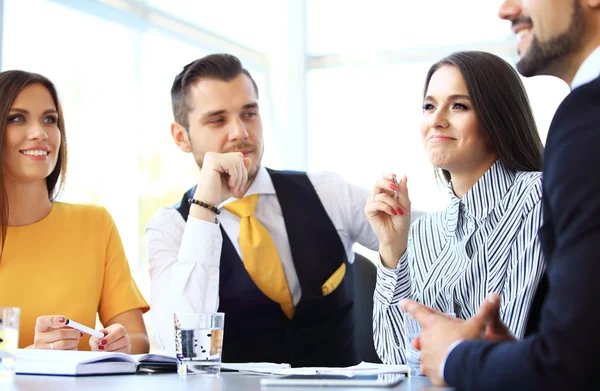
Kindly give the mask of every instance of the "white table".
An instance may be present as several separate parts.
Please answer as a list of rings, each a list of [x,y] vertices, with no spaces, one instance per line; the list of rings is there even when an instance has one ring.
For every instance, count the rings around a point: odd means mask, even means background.
[[[199,375],[184,377],[174,374],[157,373],[151,374],[75,377],[17,375],[13,384],[0,384],[0,391],[61,390],[106,390],[110,391],[127,390],[139,390],[143,391],[162,390],[173,391],[177,390],[214,391],[253,390],[276,391],[284,389],[292,391],[325,390],[324,387],[261,387],[259,381],[262,376],[236,373],[222,373],[217,376],[209,376]],[[445,389],[432,386],[428,379],[424,377],[415,377],[406,379],[396,388],[327,387],[327,389],[337,391],[346,389],[351,390],[399,390],[403,391],[440,390]]]

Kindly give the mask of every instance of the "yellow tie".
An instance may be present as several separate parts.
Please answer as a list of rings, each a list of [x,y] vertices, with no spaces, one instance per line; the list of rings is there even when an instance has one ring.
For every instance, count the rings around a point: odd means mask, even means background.
[[[271,237],[265,227],[254,216],[255,210],[260,194],[255,194],[226,205],[224,208],[240,218],[240,244],[243,262],[248,273],[259,289],[270,299],[280,304],[283,311],[290,320],[293,316],[294,310],[292,298],[278,253]]]

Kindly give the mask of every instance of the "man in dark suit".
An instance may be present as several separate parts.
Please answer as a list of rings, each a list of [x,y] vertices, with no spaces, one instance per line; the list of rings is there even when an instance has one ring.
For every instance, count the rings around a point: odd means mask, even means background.
[[[500,298],[494,294],[487,298],[477,315],[466,321],[452,319],[410,300],[401,301],[402,308],[412,314],[424,327],[414,345],[421,350],[422,371],[437,385],[447,384],[465,390],[550,390],[589,389],[589,384],[598,384],[597,375],[600,350],[599,315],[600,291],[597,280],[600,273],[600,175],[596,172],[600,166],[600,32],[600,0],[505,0],[500,9],[500,18],[511,21],[514,32],[519,35],[518,50],[521,58],[517,65],[519,72],[525,76],[546,74],[559,77],[571,85],[572,91],[565,99],[555,114],[546,143],[543,192],[544,222],[539,234],[547,264],[547,289],[539,292],[541,311],[537,332],[517,342],[501,322],[498,311]]]

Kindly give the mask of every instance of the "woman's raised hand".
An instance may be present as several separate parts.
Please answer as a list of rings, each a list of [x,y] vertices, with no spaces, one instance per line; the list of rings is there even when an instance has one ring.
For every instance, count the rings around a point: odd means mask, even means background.
[[[396,267],[398,261],[406,250],[411,219],[410,220],[411,203],[408,195],[407,180],[405,175],[397,182],[395,174],[387,173],[375,183],[372,195],[367,199],[365,207],[365,213],[372,228],[378,237],[380,242],[380,256],[385,266],[392,268]]]

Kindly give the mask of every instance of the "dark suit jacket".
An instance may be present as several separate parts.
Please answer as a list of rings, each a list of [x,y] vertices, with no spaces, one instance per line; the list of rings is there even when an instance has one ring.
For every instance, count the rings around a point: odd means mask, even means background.
[[[447,358],[444,375],[449,384],[460,389],[475,390],[555,390],[600,389],[600,242],[600,77],[594,81],[573,90],[565,99],[555,114],[546,143],[543,185],[544,224],[540,230],[540,238],[547,264],[548,289],[543,302],[538,332],[518,342],[494,343],[483,341],[467,341],[458,345]]]

